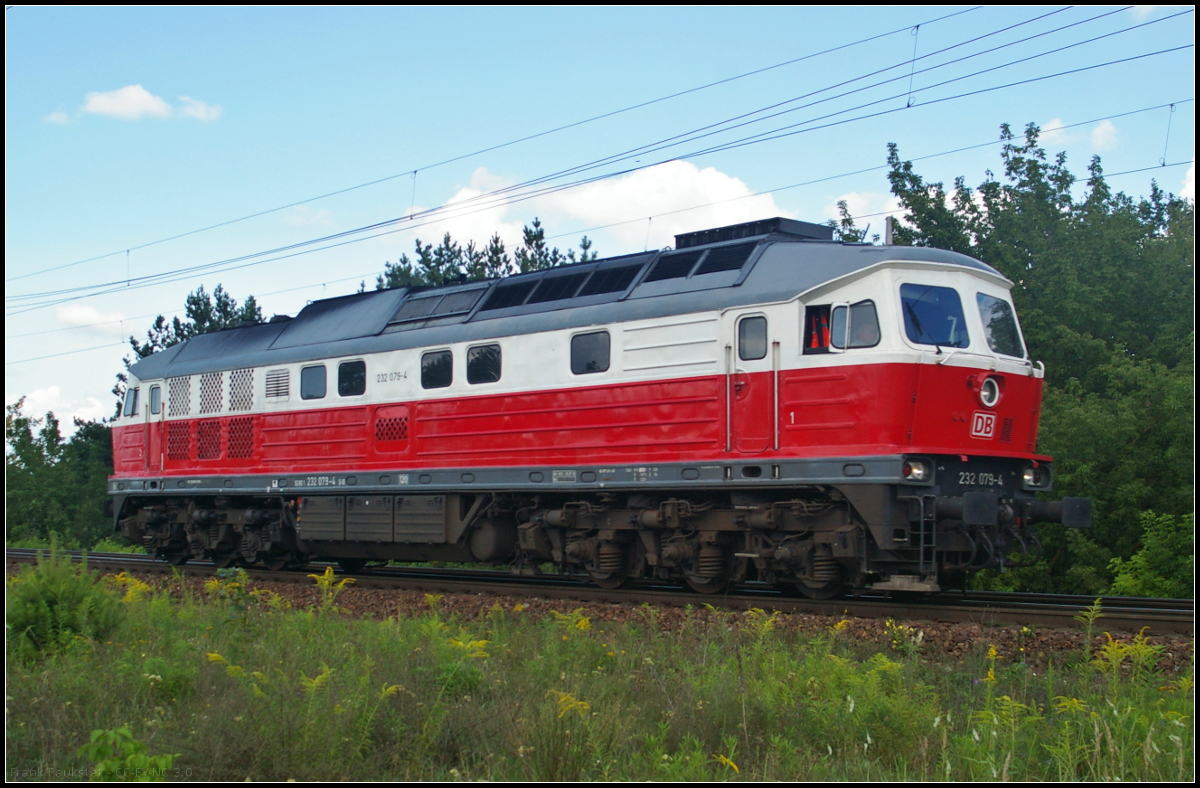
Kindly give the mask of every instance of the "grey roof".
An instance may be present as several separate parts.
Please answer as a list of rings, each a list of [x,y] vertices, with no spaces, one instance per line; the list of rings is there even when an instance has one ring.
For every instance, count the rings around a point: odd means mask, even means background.
[[[881,246],[824,241],[786,232],[790,227],[779,221],[775,232],[726,242],[636,254],[511,276],[489,282],[433,288],[399,288],[326,299],[309,304],[294,319],[203,334],[137,362],[130,370],[140,381],[247,367],[259,367],[503,337],[789,300],[832,280],[886,261],[918,261],[970,268],[1000,276],[991,266],[959,253],[923,247]]]

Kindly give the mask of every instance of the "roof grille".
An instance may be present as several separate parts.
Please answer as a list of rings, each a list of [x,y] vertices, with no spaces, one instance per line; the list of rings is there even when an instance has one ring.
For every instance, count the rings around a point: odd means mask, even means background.
[[[479,311],[489,311],[521,305],[528,295],[538,283],[537,279],[527,280],[505,284],[497,285]]]
[[[703,255],[703,251],[695,251],[678,254],[664,254],[645,278],[644,282],[651,282],[669,279],[686,277],[699,259]]]
[[[587,282],[575,296],[579,297],[597,295],[623,291],[627,289],[642,268],[643,263],[639,262],[635,264],[610,268],[595,271]]]
[[[587,278],[590,272],[585,271],[562,276],[547,277],[543,279],[529,299],[527,303],[541,303],[571,298]]]
[[[710,250],[706,258],[696,271],[696,275],[725,271],[738,270],[742,268],[747,261],[757,245],[756,243],[746,243],[714,248]]]

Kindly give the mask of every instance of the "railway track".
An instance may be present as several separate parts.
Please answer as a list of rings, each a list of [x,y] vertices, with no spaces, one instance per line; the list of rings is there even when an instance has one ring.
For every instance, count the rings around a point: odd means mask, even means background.
[[[612,591],[590,585],[583,577],[567,575],[518,575],[507,571],[381,566],[354,575],[357,587],[534,598],[555,598],[595,602],[681,606],[706,603],[728,609],[762,609],[822,615],[990,624],[1018,624],[1041,627],[1075,627],[1075,618],[1096,600],[1091,596],[1001,592],[946,592],[933,596],[862,595],[823,600],[792,598],[765,584],[747,583],[724,595],[699,595],[665,583],[645,582]],[[1117,597],[1101,597],[1100,630],[1135,632],[1145,627],[1152,634],[1194,634],[1194,600]],[[218,569],[208,561],[194,561],[179,569],[147,555],[115,553],[88,554],[88,565],[101,571],[132,571],[165,575],[178,571],[195,576],[213,575]],[[309,569],[288,571],[246,570],[258,580],[309,584],[308,574],[325,566],[316,562]],[[7,549],[5,558],[9,564],[35,562],[38,549]],[[82,554],[73,551],[65,553],[78,562]]]

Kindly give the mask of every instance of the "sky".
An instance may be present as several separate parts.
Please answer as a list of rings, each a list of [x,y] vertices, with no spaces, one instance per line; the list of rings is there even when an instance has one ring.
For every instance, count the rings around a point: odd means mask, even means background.
[[[133,334],[142,338],[156,315],[181,316],[187,293],[221,285],[240,301],[252,293],[267,316],[296,313],[310,301],[354,292],[420,241],[486,241],[497,232],[511,249],[535,216],[564,251],[588,236],[601,257],[672,246],[674,234],[776,216],[823,222],[835,217],[839,199],[875,234],[895,207],[885,176],[888,143],[928,181],[979,183],[1001,170],[999,128],[1038,124],[1047,151],[1062,152],[1078,177],[1098,155],[1113,189],[1144,197],[1152,185],[1194,199],[1194,11],[1189,7],[589,8],[14,8],[5,11],[5,403],[25,397],[25,414],[55,413],[70,433],[72,420],[112,416],[112,387]]]

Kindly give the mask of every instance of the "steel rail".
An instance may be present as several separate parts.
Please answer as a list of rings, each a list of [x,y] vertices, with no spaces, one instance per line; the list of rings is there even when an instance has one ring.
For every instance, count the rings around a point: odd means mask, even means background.
[[[589,585],[586,575],[516,574],[509,571],[387,566],[353,574],[357,588],[414,590],[432,593],[482,594],[526,598],[549,598],[631,605],[647,604],[678,607],[707,603],[720,608],[739,610],[755,608],[784,612],[833,616],[975,623],[983,625],[1017,624],[1051,628],[1078,627],[1075,617],[1086,611],[1098,597],[1014,592],[946,592],[935,595],[859,595],[820,600],[791,597],[764,583],[746,583],[725,594],[695,594],[668,583],[645,581],[612,591]],[[1194,634],[1194,600],[1117,597],[1100,597],[1101,608],[1098,631],[1136,632],[1144,628],[1152,634]],[[192,561],[180,568],[146,555],[119,553],[88,553],[88,566],[103,571],[129,570],[163,575],[206,576],[219,571],[210,561]],[[251,578],[268,581],[308,584],[308,570],[273,571],[248,568]],[[7,548],[6,559],[10,563],[33,563],[44,550]],[[83,560],[81,551],[62,551],[76,561]],[[313,563],[310,568],[320,568],[326,564]]]

